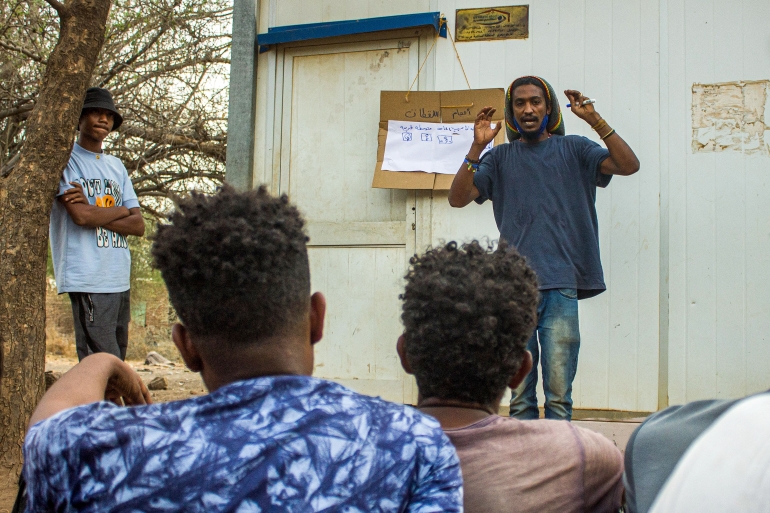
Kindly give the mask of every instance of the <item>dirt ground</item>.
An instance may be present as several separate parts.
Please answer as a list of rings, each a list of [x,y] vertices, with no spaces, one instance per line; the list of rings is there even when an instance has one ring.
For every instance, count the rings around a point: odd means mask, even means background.
[[[189,371],[182,363],[174,362],[168,365],[145,365],[143,361],[126,361],[142,378],[146,384],[157,377],[165,377],[168,383],[168,390],[151,391],[153,402],[166,402],[188,398],[197,395],[202,395],[207,393],[199,374]],[[77,358],[72,358],[47,354],[46,359],[46,371],[51,371],[63,373],[73,367],[77,362]]]

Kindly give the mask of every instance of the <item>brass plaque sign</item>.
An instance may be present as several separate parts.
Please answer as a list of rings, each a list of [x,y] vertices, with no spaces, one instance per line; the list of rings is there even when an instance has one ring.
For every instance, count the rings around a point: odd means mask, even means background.
[[[528,5],[518,6],[499,7],[479,9],[457,9],[456,14],[456,41],[475,41],[513,39],[528,39]]]

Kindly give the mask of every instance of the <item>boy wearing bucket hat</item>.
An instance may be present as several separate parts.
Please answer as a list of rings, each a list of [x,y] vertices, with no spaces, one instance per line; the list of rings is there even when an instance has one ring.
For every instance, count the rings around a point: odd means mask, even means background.
[[[533,369],[512,395],[510,415],[522,419],[536,419],[539,415],[536,393],[538,360],[542,363],[546,418],[570,420],[572,415],[571,390],[577,367],[579,343],[578,300],[595,296],[606,289],[599,254],[597,217],[595,207],[596,187],[607,187],[613,174],[630,175],[639,170],[639,162],[631,148],[601,116],[579,91],[565,90],[572,112],[591,126],[606,145],[606,149],[585,137],[565,134],[563,119],[555,90],[540,77],[527,76],[516,79],[506,91],[505,112],[506,132],[509,142],[495,147],[480,159],[481,152],[503,127],[502,122],[492,128],[491,121],[495,108],[482,108],[475,121],[474,141],[451,186],[449,201],[453,207],[463,207],[474,201],[480,204],[487,200],[492,200],[495,219],[502,238],[517,248],[537,273],[541,298],[538,307],[538,324],[527,346],[533,357]]]
[[[57,196],[52,209],[49,230],[56,282],[59,293],[68,293],[72,304],[78,358],[82,359],[90,353],[108,352],[124,360],[128,342],[128,322],[130,318],[130,256],[126,235],[144,235],[144,225],[138,201],[125,167],[120,160],[102,152],[102,143],[109,133],[119,127],[123,120],[108,90],[92,87],[87,90],[78,125],[79,135],[61,179]]]

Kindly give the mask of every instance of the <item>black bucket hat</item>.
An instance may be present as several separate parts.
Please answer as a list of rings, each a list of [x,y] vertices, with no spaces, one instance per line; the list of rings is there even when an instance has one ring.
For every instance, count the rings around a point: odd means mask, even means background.
[[[81,117],[86,108],[99,108],[107,110],[114,114],[114,122],[112,130],[117,130],[124,120],[115,106],[111,93],[106,89],[95,87],[91,87],[86,92],[85,99],[81,113]]]

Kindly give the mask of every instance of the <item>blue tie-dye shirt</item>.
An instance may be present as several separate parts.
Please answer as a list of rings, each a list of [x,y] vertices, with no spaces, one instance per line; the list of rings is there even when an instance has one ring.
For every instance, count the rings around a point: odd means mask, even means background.
[[[454,449],[436,421],[414,409],[358,394],[333,382],[301,376],[281,376],[252,379],[229,384],[208,395],[182,401],[139,407],[120,408],[104,401],[70,409],[34,425],[26,436],[24,473],[28,486],[28,511],[164,511],[225,512],[307,511],[350,512],[462,512],[462,484],[458,459]]]

